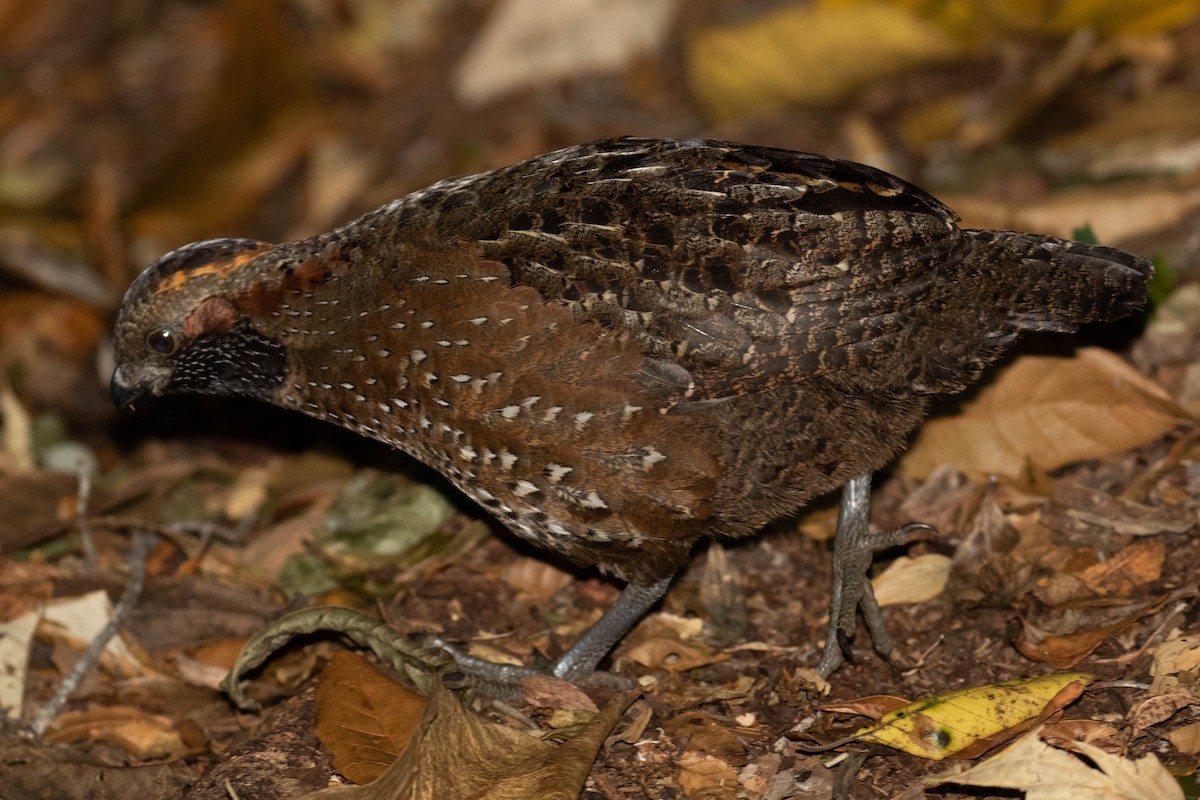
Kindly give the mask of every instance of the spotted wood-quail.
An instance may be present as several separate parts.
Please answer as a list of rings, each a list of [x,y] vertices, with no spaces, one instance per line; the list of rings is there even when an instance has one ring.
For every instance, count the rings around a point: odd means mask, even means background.
[[[890,648],[864,573],[873,548],[902,540],[910,528],[872,539],[866,532],[870,474],[897,454],[934,394],[961,390],[1022,331],[1072,331],[1081,322],[1119,318],[1142,305],[1151,263],[1119,250],[1023,233],[959,229],[953,212],[925,192],[878,169],[810,154],[712,141],[622,138],[573,147],[480,175],[451,179],[404,197],[331,232],[287,245],[228,238],[186,245],[154,262],[129,288],[117,324],[113,396],[130,409],[148,395],[187,392],[249,396],[319,417],[398,447],[441,472],[518,536],[628,582],[618,601],[551,669],[560,678],[584,679],[637,619],[658,600],[698,538],[745,536],[816,496],[844,486],[829,634],[819,672],[834,670],[860,605],[879,650]],[[504,680],[529,672],[479,662],[450,649],[461,667]]]

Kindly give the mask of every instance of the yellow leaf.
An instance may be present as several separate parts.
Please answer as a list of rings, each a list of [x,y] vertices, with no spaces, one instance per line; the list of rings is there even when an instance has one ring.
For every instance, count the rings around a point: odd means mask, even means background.
[[[937,760],[951,756],[977,743],[1037,717],[1051,707],[1055,709],[1074,699],[1093,678],[1085,673],[1060,673],[969,688],[936,697],[919,700],[883,716],[878,722],[855,733],[853,738],[885,745],[917,756]]]
[[[999,474],[1018,477],[1029,464],[1044,472],[1075,461],[1104,457],[1147,443],[1191,418],[1165,391],[1111,352],[1098,348],[1084,348],[1071,358],[1048,356],[1023,356],[1003,369],[955,416],[931,420],[920,429],[911,448],[898,463],[902,471],[916,477],[928,476],[936,466],[948,464],[972,476]]]
[[[1144,35],[1162,32],[1185,24],[1200,14],[1200,0],[1062,0],[1051,19],[1051,28],[1063,32],[1086,28],[1091,28],[1105,34],[1131,34]]]
[[[836,102],[859,88],[923,63],[949,58],[959,53],[959,46],[941,28],[894,4],[875,1],[835,7],[809,6],[782,9],[735,28],[708,28],[698,33],[689,45],[688,64],[692,89],[712,116],[725,120],[763,113],[788,104]]]

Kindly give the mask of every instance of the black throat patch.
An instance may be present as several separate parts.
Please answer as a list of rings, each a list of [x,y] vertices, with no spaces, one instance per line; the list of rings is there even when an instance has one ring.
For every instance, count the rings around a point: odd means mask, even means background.
[[[270,402],[287,373],[286,354],[283,346],[253,329],[248,323],[242,322],[226,332],[201,335],[191,342],[176,364],[167,389],[171,392],[187,392],[231,396],[246,396]]]

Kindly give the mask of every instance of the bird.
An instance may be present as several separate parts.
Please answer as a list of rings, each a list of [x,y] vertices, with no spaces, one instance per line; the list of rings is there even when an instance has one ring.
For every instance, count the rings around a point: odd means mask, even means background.
[[[131,283],[115,322],[112,394],[118,406],[131,411],[152,397],[183,393],[249,397],[316,417],[395,447],[433,468],[521,539],[625,583],[610,609],[545,670],[485,662],[436,639],[463,671],[506,687],[533,673],[584,683],[635,623],[661,598],[699,540],[743,538],[820,496],[841,490],[828,630],[817,672],[826,678],[849,656],[859,611],[879,653],[893,648],[865,574],[876,551],[903,541],[926,525],[872,533],[868,525],[870,477],[899,453],[937,395],[962,391],[1024,331],[1071,333],[1082,323],[1115,320],[1143,307],[1152,264],[1123,250],[1021,232],[965,229],[949,207],[907,181],[867,165],[792,150],[711,140],[622,137],[573,146],[480,174],[443,180],[325,233],[283,245],[230,237],[187,244],[153,262]]]

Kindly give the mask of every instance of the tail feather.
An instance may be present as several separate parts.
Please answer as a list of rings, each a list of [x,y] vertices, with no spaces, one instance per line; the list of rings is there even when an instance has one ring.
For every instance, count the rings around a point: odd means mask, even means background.
[[[985,259],[996,270],[1002,270],[1007,274],[994,276],[994,285],[1006,295],[997,298],[999,307],[1009,307],[1008,327],[1014,331],[1071,332],[1081,323],[1116,320],[1139,310],[1146,301],[1146,283],[1154,272],[1150,260],[1114,248],[1016,232],[972,230],[964,232],[974,240],[977,258]]]
[[[1029,331],[1073,333],[1081,323],[1117,320],[1140,309],[1146,301],[1146,283],[1153,273],[1153,265],[1148,260],[1117,249],[1016,232],[981,230],[966,230],[973,243],[970,254],[961,263],[957,277],[946,285],[946,293],[930,329],[935,332],[921,344],[922,363],[912,385],[922,393],[961,391],[1021,333]],[[960,330],[962,336],[946,337],[945,330]]]

